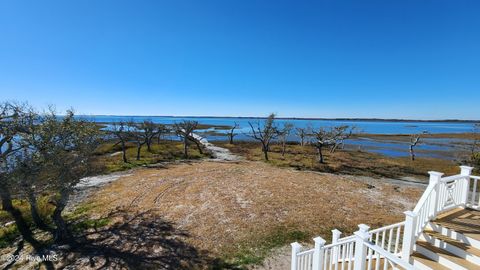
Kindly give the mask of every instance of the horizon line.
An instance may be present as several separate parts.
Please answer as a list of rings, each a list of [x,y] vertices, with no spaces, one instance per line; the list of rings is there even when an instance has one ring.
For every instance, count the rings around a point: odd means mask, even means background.
[[[417,119],[395,118],[361,118],[338,117],[332,118],[310,117],[275,117],[276,119],[285,120],[317,120],[323,121],[327,120],[348,121],[365,121],[388,122],[448,122],[471,123],[480,123],[480,120],[468,119],[453,119],[455,118],[447,119]],[[158,117],[181,118],[222,118],[259,119],[265,119],[268,117],[262,116],[209,116],[169,115],[126,115],[104,114],[78,114],[78,116],[92,117],[96,116],[119,117]]]

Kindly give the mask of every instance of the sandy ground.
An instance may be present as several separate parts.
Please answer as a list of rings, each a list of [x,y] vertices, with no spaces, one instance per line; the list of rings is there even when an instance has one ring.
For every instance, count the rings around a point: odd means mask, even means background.
[[[239,156],[231,153],[228,149],[221,147],[216,146],[211,143],[205,138],[204,138],[197,134],[196,134],[191,135],[200,142],[207,150],[211,152],[214,158],[213,160],[218,161],[238,161],[243,159]]]
[[[220,256],[236,250],[236,243],[255,241],[251,239],[264,237],[277,228],[295,228],[312,235],[321,235],[328,239],[331,228],[338,228],[342,231],[350,232],[360,223],[370,224],[373,228],[403,220],[403,211],[412,209],[423,188],[386,183],[373,179],[305,172],[271,166],[262,162],[243,161],[234,163],[204,161],[185,164],[169,165],[163,168],[138,169],[129,175],[125,175],[96,192],[90,199],[96,206],[94,210],[98,216],[104,216],[119,209],[127,209],[131,212],[152,211],[155,215],[172,223],[177,229],[188,232],[189,237],[185,241],[199,250],[207,251],[214,256]],[[267,260],[267,269],[274,269],[271,262]],[[286,252],[279,251],[284,258]]]
[[[365,223],[374,228],[403,220],[403,211],[412,209],[425,187],[414,182],[328,174],[275,167],[263,162],[245,161],[220,147],[211,150],[216,159],[202,161],[162,164],[149,168],[140,168],[121,173],[87,178],[79,184],[75,202],[83,201],[92,206],[91,210],[92,218],[108,218],[115,222],[106,229],[87,231],[84,240],[85,248],[78,250],[76,254],[67,253],[61,267],[68,265],[68,269],[95,269],[102,265],[109,269],[204,269],[219,257],[226,258],[238,252],[240,245],[254,249],[275,232],[298,230],[312,237],[319,235],[329,240],[330,230],[337,228],[349,235],[359,223]],[[290,269],[290,246],[274,249],[261,265],[253,265],[248,268],[257,270],[278,269]],[[204,140],[204,146],[215,147]],[[313,244],[309,240],[306,245]]]

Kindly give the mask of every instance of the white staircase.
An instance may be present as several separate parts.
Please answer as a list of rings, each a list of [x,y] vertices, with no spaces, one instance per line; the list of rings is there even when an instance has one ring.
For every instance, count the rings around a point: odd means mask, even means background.
[[[415,252],[412,255],[413,265],[420,269],[480,269],[480,212],[472,209],[466,209],[458,208],[429,223],[417,241],[414,247]]]
[[[332,243],[328,244],[320,237],[314,238],[315,244],[315,249],[304,250],[300,244],[292,243],[292,257],[291,270],[323,270],[340,269],[357,270],[404,269],[408,270],[423,269],[441,270],[446,269],[473,270],[480,270],[480,177],[471,175],[473,168],[461,165],[461,174],[445,177],[440,172],[430,172],[430,183],[417,204],[414,210],[405,212],[405,221],[372,230],[367,225],[359,224],[359,230],[353,235],[340,238],[341,232],[333,230]]]

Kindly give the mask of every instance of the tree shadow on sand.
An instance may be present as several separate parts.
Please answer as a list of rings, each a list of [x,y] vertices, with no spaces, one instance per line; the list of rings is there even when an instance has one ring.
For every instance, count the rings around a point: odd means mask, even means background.
[[[207,251],[200,251],[184,241],[189,237],[188,232],[175,228],[173,224],[155,215],[150,211],[135,213],[121,210],[117,210],[97,221],[108,219],[113,224],[99,228],[92,228],[76,234],[76,244],[68,247],[58,247],[60,257],[58,267],[69,269],[236,269],[236,268],[210,256]]]

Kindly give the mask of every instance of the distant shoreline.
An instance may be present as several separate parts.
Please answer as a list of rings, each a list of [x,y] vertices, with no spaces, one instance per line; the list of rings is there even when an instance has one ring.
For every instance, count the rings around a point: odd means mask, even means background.
[[[327,121],[337,121],[376,122],[432,122],[455,123],[480,123],[480,120],[469,120],[451,119],[429,120],[407,119],[392,119],[384,118],[386,119],[378,118],[326,118],[304,117],[278,117],[275,119],[284,120],[304,120]],[[142,118],[155,117],[178,118],[195,118],[230,119],[266,119],[266,117],[244,116],[180,116],[158,115],[93,115],[77,115],[83,117],[119,117]]]

